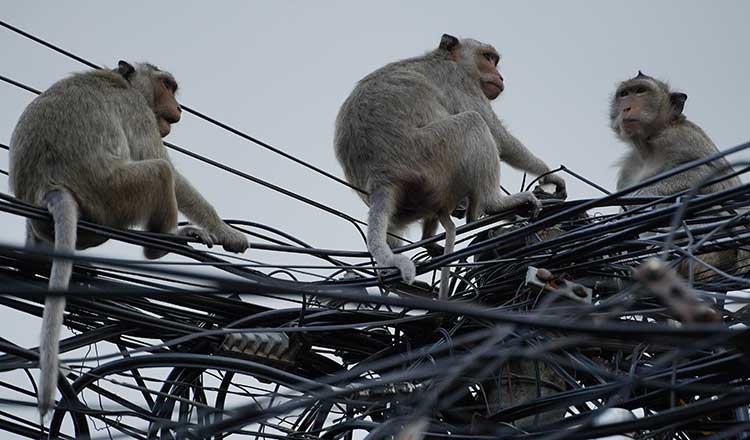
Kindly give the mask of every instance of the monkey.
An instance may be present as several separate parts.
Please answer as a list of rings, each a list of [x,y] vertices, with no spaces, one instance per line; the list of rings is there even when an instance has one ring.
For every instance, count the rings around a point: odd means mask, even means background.
[[[410,224],[422,219],[422,237],[434,236],[439,222],[446,231],[445,254],[452,253],[455,241],[455,227],[449,215],[464,199],[468,199],[467,222],[475,221],[479,216],[530,204],[533,216],[542,205],[530,191],[507,196],[500,192],[500,161],[537,175],[548,173],[549,167],[507,131],[490,105],[505,90],[504,80],[497,67],[501,56],[493,46],[469,38],[461,39],[444,33],[437,48],[423,55],[387,64],[359,81],[340,109],[335,123],[334,146],[336,155],[348,182],[368,192],[360,195],[369,208],[367,242],[369,250],[378,265],[397,268],[404,282],[413,283],[416,273],[415,265],[408,256],[393,253],[390,248],[399,245],[398,241],[386,236],[388,232],[397,235]],[[556,184],[556,197],[566,197],[564,180],[555,174],[548,174],[540,182]],[[448,271],[445,267],[441,274],[440,299],[446,299]]]
[[[620,163],[617,184],[618,191],[688,162],[707,157],[720,151],[700,127],[687,119],[683,113],[688,94],[672,91],[667,83],[648,76],[639,71],[637,76],[621,83],[611,98],[610,111],[611,128],[619,139],[625,142],[630,148]],[[634,195],[642,196],[664,196],[690,189],[717,168],[724,168],[723,174],[731,174],[733,171],[725,159],[720,159],[660,181],[639,190]],[[739,178],[735,176],[731,178],[700,189],[698,193],[705,194],[741,185]]]
[[[77,230],[78,219],[82,219],[115,228],[141,226],[150,232],[172,233],[176,230],[179,210],[193,223],[202,227],[187,226],[175,231],[180,235],[194,236],[207,245],[220,244],[228,251],[243,252],[250,246],[244,235],[223,222],[214,209],[173,166],[161,139],[170,133],[171,125],[180,121],[181,109],[175,95],[179,86],[173,76],[151,64],[119,61],[117,68],[77,73],[57,82],[33,100],[23,112],[11,136],[9,178],[11,189],[20,200],[48,209],[53,221],[29,220],[26,227],[28,247],[53,243],[55,252],[67,253],[100,245],[108,240],[89,231]],[[67,291],[72,271],[72,261],[64,258],[53,258],[43,316],[40,347],[40,368],[39,407],[41,421],[53,409],[59,371],[58,362],[60,328],[63,321],[65,299],[61,292]],[[144,247],[144,256],[149,259],[161,258],[165,251]]]
[[[610,125],[616,136],[630,147],[619,163],[617,187],[619,191],[688,162],[717,154],[719,150],[705,132],[683,114],[688,94],[673,91],[667,83],[639,72],[636,76],[620,83],[610,99]],[[665,196],[691,189],[715,171],[720,171],[715,177],[726,176],[734,172],[725,159],[722,158],[654,183],[634,192],[631,196]],[[701,255],[704,261],[720,268],[731,268],[739,257],[735,249]],[[698,194],[706,194],[742,185],[737,175],[709,185],[705,185],[698,190]],[[683,266],[679,271],[683,275],[690,270]]]

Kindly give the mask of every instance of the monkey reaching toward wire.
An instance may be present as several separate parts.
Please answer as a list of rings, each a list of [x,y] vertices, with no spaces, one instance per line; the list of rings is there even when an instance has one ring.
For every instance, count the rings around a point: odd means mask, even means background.
[[[205,229],[192,226],[180,228],[178,234],[195,236],[208,245],[216,243],[233,252],[242,252],[250,246],[245,236],[223,222],[212,207],[173,166],[161,141],[170,131],[170,125],[179,121],[181,110],[175,96],[177,84],[172,75],[149,64],[129,64],[121,60],[116,69],[75,74],[56,83],[30,103],[21,116],[10,141],[10,186],[17,197],[25,202],[47,207],[53,217],[53,224],[40,220],[27,221],[27,244],[54,243],[55,251],[64,253],[100,245],[107,239],[86,231],[77,231],[78,218],[117,228],[141,226],[152,232],[171,233],[176,231],[179,208],[189,220]],[[40,369],[39,408],[42,419],[53,407],[58,374],[58,344],[66,300],[62,295],[46,296],[40,344]],[[54,258],[48,287],[52,291],[67,291],[72,269],[71,260]],[[160,258],[167,252],[152,248],[143,248],[148,259]]]
[[[672,91],[666,83],[639,72],[635,77],[622,82],[617,88],[610,101],[610,117],[611,127],[618,138],[627,143],[630,148],[619,164],[618,191],[631,186],[688,162],[708,157],[720,151],[700,127],[687,119],[683,113],[688,94]],[[664,196],[691,189],[715,171],[720,171],[713,178],[729,175],[734,172],[725,159],[720,159],[659,181],[634,192],[632,196]],[[737,249],[705,254],[700,258],[710,264],[724,269],[731,268],[737,260]],[[699,188],[700,195],[741,185],[741,180],[736,176]],[[679,270],[684,274],[688,271],[683,267]]]
[[[452,253],[456,231],[449,214],[464,200],[468,198],[467,221],[472,221],[482,215],[530,203],[537,212],[541,204],[530,191],[505,197],[500,190],[500,159],[512,166],[539,175],[549,171],[548,167],[505,129],[490,106],[504,89],[504,81],[497,68],[499,54],[493,47],[475,40],[443,35],[439,47],[425,55],[389,64],[362,79],[342,106],[337,118],[334,143],[337,157],[349,182],[368,191],[370,196],[362,196],[369,209],[368,247],[378,265],[398,267],[404,281],[411,283],[416,275],[415,265],[406,255],[395,255],[388,246],[397,246],[398,240],[387,239],[387,232],[399,233],[410,223],[423,219],[423,239],[434,235],[439,221],[446,230],[445,253]],[[558,176],[551,174],[541,179],[541,183],[555,183],[558,197],[565,197],[565,182]],[[441,279],[441,298],[446,298],[448,270],[444,268]]]

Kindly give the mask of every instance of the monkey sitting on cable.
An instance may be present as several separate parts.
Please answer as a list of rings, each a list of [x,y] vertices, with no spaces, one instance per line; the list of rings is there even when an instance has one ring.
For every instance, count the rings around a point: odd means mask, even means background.
[[[610,114],[611,127],[618,138],[628,144],[630,148],[621,162],[617,184],[618,191],[691,161],[707,157],[720,151],[702,129],[684,116],[683,110],[688,94],[671,91],[667,84],[644,74],[639,71],[636,77],[622,82],[611,99]],[[724,168],[723,174],[731,174],[733,171],[725,159],[722,158],[652,184],[637,191],[634,195],[643,196],[664,196],[690,189],[717,168]],[[701,188],[699,193],[704,194],[742,185],[739,178],[735,176],[712,185]]]
[[[460,39],[446,34],[442,36],[439,47],[425,55],[389,64],[362,79],[343,104],[337,117],[334,142],[336,155],[350,183],[367,191],[362,197],[369,206],[368,248],[379,266],[396,266],[405,282],[412,283],[416,274],[415,265],[406,255],[395,255],[389,247],[399,245],[398,240],[387,238],[387,233],[397,234],[414,221],[423,220],[423,239],[434,235],[439,221],[446,231],[445,253],[452,253],[455,240],[455,227],[449,216],[462,200],[468,199],[467,222],[483,215],[530,203],[537,212],[542,205],[530,191],[505,197],[500,190],[500,159],[514,167],[539,175],[549,171],[549,167],[506,130],[492,109],[491,103],[504,89],[504,81],[497,68],[500,56],[493,46],[471,39]],[[565,182],[558,176],[549,173],[540,182],[555,184],[557,197],[565,198]],[[440,298],[446,298],[448,271],[445,267],[441,275]]]
[[[250,246],[244,235],[223,222],[212,207],[173,166],[161,141],[170,131],[170,125],[179,121],[182,112],[175,96],[177,84],[172,75],[146,63],[132,65],[120,60],[115,70],[101,70],[75,74],[54,84],[30,103],[21,116],[10,140],[10,187],[20,200],[48,208],[54,224],[41,220],[28,220],[27,225],[27,245],[54,243],[55,252],[72,253],[74,249],[84,249],[104,243],[108,239],[77,228],[78,218],[115,228],[142,226],[150,232],[171,233],[176,231],[179,210],[192,222],[202,227],[188,226],[178,229],[177,234],[195,236],[208,245],[218,243],[231,252],[243,252]],[[40,368],[39,409],[42,419],[53,407],[58,374],[58,342],[66,302],[62,295],[46,296],[40,344]],[[48,287],[52,291],[67,291],[72,271],[71,260],[54,258]],[[156,259],[167,252],[152,248],[144,248],[145,258]]]
[[[620,83],[610,101],[610,126],[618,138],[626,143],[630,148],[620,163],[617,187],[619,191],[688,162],[708,157],[720,151],[700,127],[687,119],[683,113],[688,94],[672,91],[666,83],[646,75],[639,71],[637,76]],[[719,171],[715,178],[735,173],[724,158],[716,160],[654,183],[634,192],[632,196],[664,196],[691,189],[715,171]],[[732,268],[737,258],[737,253],[734,249],[701,255],[701,260],[720,268]],[[699,188],[700,195],[742,185],[741,180],[736,176]],[[687,271],[683,268],[679,271],[683,273]]]

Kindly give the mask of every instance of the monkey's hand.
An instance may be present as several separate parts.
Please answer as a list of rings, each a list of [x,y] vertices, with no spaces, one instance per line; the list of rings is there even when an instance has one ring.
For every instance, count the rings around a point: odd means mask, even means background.
[[[213,246],[214,242],[210,234],[205,230],[201,228],[191,225],[187,225],[182,227],[177,230],[176,235],[180,236],[196,238],[202,243],[210,248]]]
[[[563,200],[567,198],[566,186],[565,182],[559,175],[555,174],[548,174],[540,179],[539,184],[555,184],[556,190],[553,196],[555,198]]]
[[[537,217],[542,208],[542,204],[540,200],[531,192],[526,191],[509,196],[508,197],[512,198],[517,205],[528,211],[524,213],[527,217],[533,218]]]
[[[226,251],[237,253],[241,253],[251,246],[244,234],[232,228],[225,224],[222,224],[222,228],[217,231],[213,232],[214,240],[216,244],[221,244]]]

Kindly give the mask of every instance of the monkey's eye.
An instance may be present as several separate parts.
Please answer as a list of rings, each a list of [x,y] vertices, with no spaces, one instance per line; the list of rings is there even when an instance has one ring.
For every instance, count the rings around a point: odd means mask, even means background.
[[[171,91],[173,93],[175,93],[177,89],[177,85],[174,81],[169,78],[164,78],[162,81],[165,87]]]
[[[628,94],[629,93],[628,90],[622,90],[616,95],[619,97],[626,97]]]
[[[489,52],[483,54],[484,58],[488,61],[494,64],[496,64],[496,58],[494,54]]]

